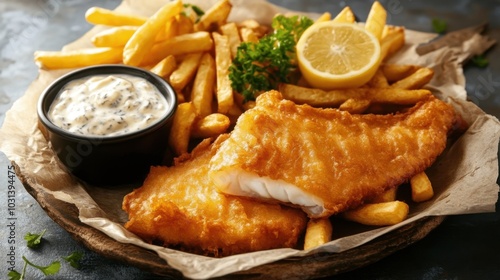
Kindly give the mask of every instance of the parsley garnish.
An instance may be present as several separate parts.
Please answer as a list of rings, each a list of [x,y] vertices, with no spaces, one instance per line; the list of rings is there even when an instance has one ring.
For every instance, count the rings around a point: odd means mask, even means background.
[[[489,61],[482,55],[475,55],[471,60],[473,64],[477,66],[482,68],[486,67],[489,63]]]
[[[82,258],[83,257],[83,253],[81,252],[74,252],[68,256],[64,257],[61,257],[65,260],[73,267],[77,269],[81,268],[80,267],[80,263],[79,262]]]
[[[33,234],[29,232],[24,236],[24,238],[27,242],[27,246],[30,248],[35,248],[39,246],[41,242],[41,240],[46,231],[46,229],[45,229],[39,234]]]
[[[280,15],[273,19],[272,25],[273,33],[263,37],[257,43],[245,42],[240,45],[232,64],[229,68],[230,72],[229,76],[233,89],[243,95],[245,101],[254,100],[256,93],[273,89],[276,89],[279,82],[289,82],[290,76],[297,68],[295,47],[298,40],[304,31],[313,24],[312,20],[304,16],[294,16],[288,17]]]
[[[432,22],[432,27],[434,31],[435,32],[441,34],[445,33],[447,30],[447,25],[446,21],[445,21],[441,19],[433,19]]]
[[[196,19],[195,23],[197,23],[200,19],[205,13],[201,8],[195,5],[186,3],[187,4],[183,4],[184,8],[189,10],[190,7],[191,9],[196,15],[197,16]],[[181,13],[185,16],[189,17],[189,14],[185,11],[184,11]]]
[[[45,266],[41,266],[34,264],[28,260],[25,256],[22,256],[23,261],[24,259],[24,264],[22,272],[20,273],[15,270],[11,271],[9,271],[8,276],[9,276],[9,280],[23,280],[25,276],[27,265],[31,266],[39,270],[46,276],[53,275],[59,272],[60,268],[61,265],[59,261],[55,261],[50,264],[51,265]]]

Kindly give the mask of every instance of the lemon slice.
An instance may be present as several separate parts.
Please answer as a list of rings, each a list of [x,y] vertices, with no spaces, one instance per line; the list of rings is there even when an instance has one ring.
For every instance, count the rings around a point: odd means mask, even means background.
[[[297,54],[298,64],[302,74],[308,83],[314,87],[324,89],[347,88],[358,87],[368,82],[375,73],[380,63],[381,57],[380,44],[377,38],[361,26],[355,24],[343,23],[337,23],[329,21],[316,23],[307,29],[302,35],[297,44]]]

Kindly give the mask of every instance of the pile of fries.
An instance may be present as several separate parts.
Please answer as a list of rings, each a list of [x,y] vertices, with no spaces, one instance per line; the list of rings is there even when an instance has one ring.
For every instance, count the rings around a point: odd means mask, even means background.
[[[93,7],[86,12],[87,21],[96,25],[104,25],[109,27],[91,38],[94,48],[57,52],[35,51],[35,61],[43,69],[75,68],[99,64],[119,63],[142,67],[162,77],[172,85],[177,92],[178,104],[168,141],[171,148],[177,156],[189,152],[189,141],[217,136],[228,131],[240,114],[253,106],[252,101],[244,103],[241,94],[234,92],[229,79],[229,68],[241,42],[256,42],[270,30],[269,26],[264,26],[253,20],[227,22],[232,6],[228,0],[220,0],[202,15],[196,9],[179,1],[169,2],[148,18]],[[285,98],[300,104],[307,104],[318,107],[334,107],[355,114],[383,112],[384,106],[401,105],[411,105],[431,94],[428,90],[421,88],[433,78],[433,69],[412,65],[389,64],[382,62],[374,77],[362,87],[327,91],[312,88],[302,79],[296,84],[279,84],[279,90]],[[392,225],[403,221],[409,213],[408,203],[396,200],[397,187],[361,207],[341,214],[343,218],[363,224],[378,226]],[[386,11],[378,2],[374,2],[364,27],[379,38],[384,62],[405,45],[405,28],[386,24]],[[332,232],[331,219],[310,219],[306,232],[304,249],[314,248],[331,240]],[[412,200],[419,203],[433,197],[433,188],[426,174],[422,172],[411,179]],[[336,22],[357,24],[351,8],[345,7],[333,20],[329,12],[318,17],[317,22],[331,20]]]

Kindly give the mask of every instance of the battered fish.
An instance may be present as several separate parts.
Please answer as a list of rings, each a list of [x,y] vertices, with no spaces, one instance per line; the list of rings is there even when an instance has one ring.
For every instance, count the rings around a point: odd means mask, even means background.
[[[125,196],[122,208],[130,215],[125,227],[148,242],[195,253],[218,257],[254,251],[295,246],[299,238],[305,229],[307,217],[301,210],[275,204],[268,204],[244,198],[224,195],[218,192],[208,176],[208,164],[224,137],[220,137],[212,146],[208,140],[203,141],[191,154],[177,159],[174,167],[152,167],[142,187]]]
[[[256,107],[244,113],[239,119],[229,138],[222,145],[210,162],[210,174],[220,191],[232,195],[245,196],[268,200],[276,200],[283,203],[299,206],[311,217],[325,217],[358,206],[368,199],[390,188],[401,184],[414,175],[427,169],[445,148],[447,141],[447,135],[454,124],[457,117],[452,107],[432,96],[403,113],[384,115],[352,115],[347,112],[334,109],[322,109],[304,105],[297,105],[290,101],[284,100],[279,92],[271,91],[258,97]]]

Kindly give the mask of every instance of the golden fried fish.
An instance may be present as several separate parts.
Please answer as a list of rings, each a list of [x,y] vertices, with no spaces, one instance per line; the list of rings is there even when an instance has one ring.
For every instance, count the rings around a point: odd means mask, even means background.
[[[208,175],[208,164],[224,137],[220,137],[212,146],[209,140],[205,140],[190,153],[177,159],[174,167],[153,167],[142,186],[125,196],[122,208],[130,215],[125,227],[148,242],[196,253],[219,257],[254,251],[295,246],[299,238],[306,228],[307,216],[300,210],[277,204],[268,204],[246,198],[225,195],[218,192]]]
[[[448,133],[453,126],[457,117],[452,107],[444,102],[432,96],[404,112],[384,115],[355,115],[336,109],[313,108],[307,105],[299,105],[287,100],[283,100],[280,92],[272,91],[259,96],[255,107],[241,115],[229,138],[223,142],[215,155],[210,162],[210,174],[220,191],[227,194],[277,201],[301,207],[311,217],[325,217],[358,206],[366,200],[390,188],[398,185],[429,167],[446,147]]]

